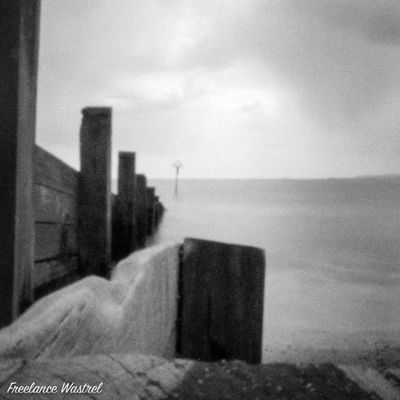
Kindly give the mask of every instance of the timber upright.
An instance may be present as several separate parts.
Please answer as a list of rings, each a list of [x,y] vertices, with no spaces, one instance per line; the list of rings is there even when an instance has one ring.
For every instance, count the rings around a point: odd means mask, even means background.
[[[147,183],[146,176],[142,174],[138,174],[136,177],[136,219],[137,223],[138,243],[139,248],[144,248],[145,246],[147,234],[147,202],[146,189]]]
[[[79,187],[79,242],[81,250],[81,270],[84,275],[94,274],[108,277],[111,260],[111,143],[111,108],[105,107],[89,107],[82,110],[83,116],[80,135],[81,169]]]
[[[261,363],[262,357],[262,340],[265,266],[265,253],[263,249],[247,246],[229,244],[190,238],[186,238],[183,247],[183,255],[180,276],[180,307],[178,341],[178,353],[185,358],[191,358],[203,361],[210,361],[239,359],[254,364]]]
[[[155,217],[155,188],[153,187],[149,187],[146,189],[147,209],[147,235],[152,235],[154,232],[156,228],[155,223],[156,222]]]
[[[34,224],[32,199],[33,181],[33,157],[35,134],[37,77],[40,0],[1,0],[0,5],[0,74],[1,78],[0,91],[0,211],[0,226],[3,231],[0,237],[1,264],[0,273],[0,327],[10,323],[33,300],[33,287],[31,277],[34,261]]]
[[[136,215],[135,211],[136,207],[136,184],[135,161],[135,153],[131,152],[119,152],[119,163],[118,190],[115,221],[113,221],[113,260],[119,260],[127,256],[137,249],[137,230]]]

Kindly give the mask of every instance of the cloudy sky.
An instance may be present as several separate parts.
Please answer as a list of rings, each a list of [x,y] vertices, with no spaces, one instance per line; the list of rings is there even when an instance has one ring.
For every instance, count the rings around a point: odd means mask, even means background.
[[[113,106],[113,161],[115,169],[118,150],[137,151],[137,169],[152,178],[173,176],[172,163],[178,159],[184,164],[183,178],[231,178],[324,177],[400,173],[400,1],[368,0],[52,0],[42,0],[42,11],[37,138],[40,145],[78,168],[80,109],[89,105]]]

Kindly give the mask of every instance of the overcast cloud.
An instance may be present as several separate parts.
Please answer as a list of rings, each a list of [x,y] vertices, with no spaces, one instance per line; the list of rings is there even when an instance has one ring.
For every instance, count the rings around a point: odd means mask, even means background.
[[[39,81],[38,143],[78,167],[78,137],[81,108],[90,105],[109,105],[113,107],[113,133],[114,167],[118,150],[137,151],[138,168],[150,177],[172,177],[172,164],[177,159],[183,161],[183,177],[233,178],[317,177],[396,173],[400,171],[400,1],[357,0],[212,0],[43,0]]]

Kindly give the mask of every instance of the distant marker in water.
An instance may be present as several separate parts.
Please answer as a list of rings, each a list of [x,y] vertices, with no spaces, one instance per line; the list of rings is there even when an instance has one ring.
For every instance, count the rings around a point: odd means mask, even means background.
[[[179,171],[182,166],[183,168],[183,164],[178,160],[173,165],[173,166],[176,170],[175,183],[175,195],[179,194],[178,193],[178,183]]]

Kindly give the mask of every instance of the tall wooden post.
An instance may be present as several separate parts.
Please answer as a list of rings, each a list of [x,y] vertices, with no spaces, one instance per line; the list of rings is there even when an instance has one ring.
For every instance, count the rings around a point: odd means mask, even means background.
[[[159,224],[160,212],[160,207],[159,196],[156,195],[155,198],[154,202],[155,206],[155,210],[154,217],[155,221],[155,225],[157,228]]]
[[[40,0],[1,0],[0,5],[0,169],[0,253],[0,327],[10,323],[33,298],[33,289],[30,277],[33,269],[34,257],[34,227],[32,197],[33,183],[33,154],[35,134],[36,101]]]
[[[113,242],[113,248],[114,258],[118,260],[127,256],[137,248],[137,229],[135,209],[135,153],[129,152],[119,152],[119,167],[118,186],[117,209],[117,218],[114,223]]]
[[[79,240],[81,265],[82,273],[108,276],[111,257],[111,116],[112,112],[111,108],[89,107],[82,110],[83,118],[80,133],[80,145],[81,167],[79,187]]]
[[[137,221],[138,245],[141,249],[145,246],[147,233],[147,222],[146,189],[147,184],[145,175],[140,174],[136,176],[136,211]]]
[[[262,341],[265,259],[264,250],[253,247],[235,245],[195,239],[184,239],[183,260],[181,268],[180,310],[179,346],[178,351],[183,357],[197,359],[204,361],[213,361],[223,359],[237,359],[252,363],[260,363],[262,355]]]
[[[155,188],[153,187],[148,187],[146,190],[147,213],[147,234],[151,236],[154,232],[155,228]]]

